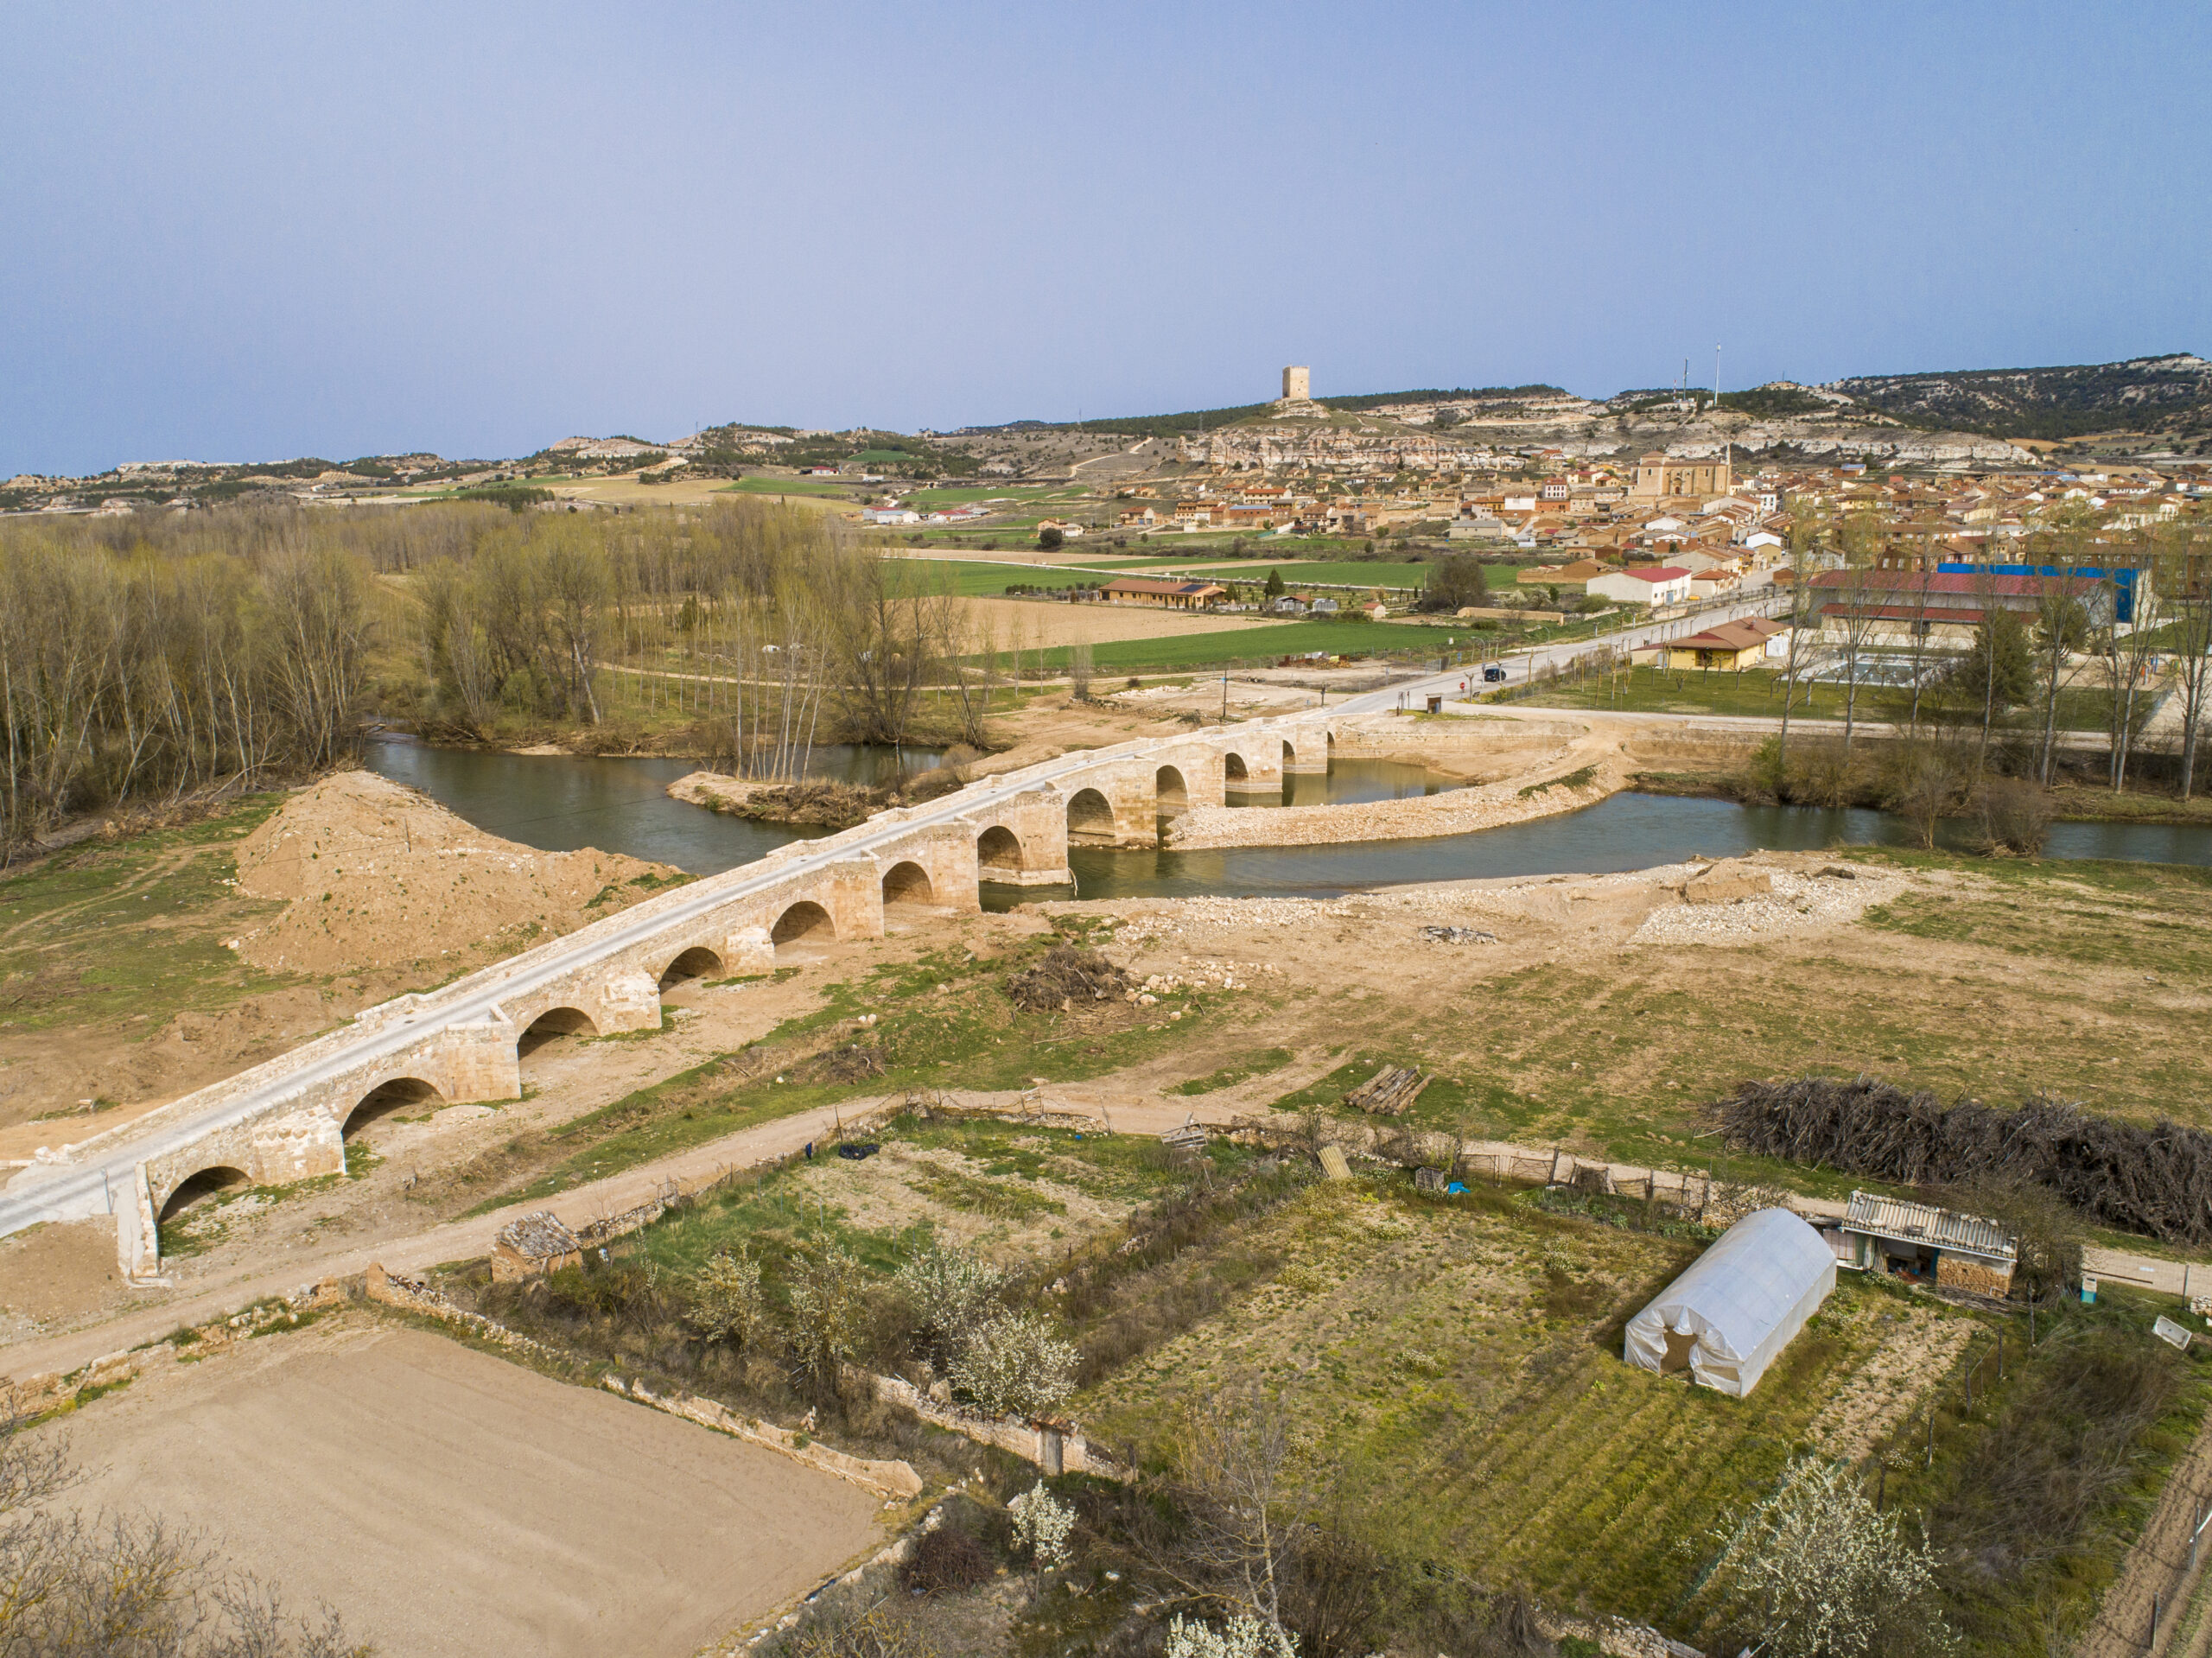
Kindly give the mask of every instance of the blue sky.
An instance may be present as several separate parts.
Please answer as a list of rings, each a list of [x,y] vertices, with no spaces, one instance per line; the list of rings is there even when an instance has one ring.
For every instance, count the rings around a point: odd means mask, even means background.
[[[1548,380],[1591,395],[1710,374],[1718,342],[1724,386],[1919,369],[2094,361],[2211,346],[2212,124],[2203,93],[2212,10],[2199,5],[1209,5],[101,6],[12,7],[0,142],[0,471],[78,472],[131,459],[520,454],[574,432],[677,435],[709,420],[900,428],[1155,411],[1263,399],[1284,362],[1310,363],[1317,393]]]

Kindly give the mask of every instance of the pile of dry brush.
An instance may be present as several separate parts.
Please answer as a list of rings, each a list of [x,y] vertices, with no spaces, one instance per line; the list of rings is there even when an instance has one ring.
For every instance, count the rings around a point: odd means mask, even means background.
[[[1135,983],[1128,975],[1098,951],[1062,943],[1051,950],[1034,967],[1010,977],[1006,991],[1017,1006],[1027,1011],[1044,1012],[1064,1010],[1078,1002],[1110,1000],[1124,994]]]
[[[2177,1244],[2212,1243],[2212,1134],[2164,1121],[2145,1126],[2092,1115],[2075,1105],[2037,1095],[2008,1113],[1966,1098],[1947,1108],[1930,1092],[1910,1093],[1865,1075],[1849,1082],[1813,1077],[1780,1083],[1745,1082],[1735,1095],[1708,1108],[1733,1147],[1751,1153],[1918,1186],[2021,1182],[2046,1189],[2095,1222]]]

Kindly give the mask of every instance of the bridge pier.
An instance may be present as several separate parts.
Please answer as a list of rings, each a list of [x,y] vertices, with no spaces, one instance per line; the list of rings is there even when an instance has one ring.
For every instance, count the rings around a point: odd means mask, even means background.
[[[1328,769],[1331,739],[1325,727],[1318,726],[1283,732],[1277,738],[1281,755],[1280,770],[1286,774],[1325,774]]]

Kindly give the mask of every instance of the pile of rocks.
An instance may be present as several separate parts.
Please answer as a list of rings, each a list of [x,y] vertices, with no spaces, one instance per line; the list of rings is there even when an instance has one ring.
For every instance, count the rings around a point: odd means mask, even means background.
[[[1898,878],[1860,871],[1847,880],[1822,873],[1807,877],[1782,869],[1764,869],[1768,890],[1721,900],[1711,896],[1704,902],[1688,901],[1653,911],[1628,941],[1633,944],[1729,943],[1756,942],[1774,937],[1814,931],[1857,920],[1867,908],[1895,898],[1904,886]],[[1687,886],[1692,890],[1703,883],[1694,877]]]

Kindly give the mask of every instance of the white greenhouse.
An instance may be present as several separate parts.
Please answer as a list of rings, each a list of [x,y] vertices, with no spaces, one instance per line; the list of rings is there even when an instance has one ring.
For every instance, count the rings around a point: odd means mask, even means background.
[[[1817,1230],[1785,1209],[1758,1210],[1734,1224],[1627,1325],[1624,1356],[1627,1362],[1664,1375],[1688,1370],[1695,1382],[1740,1398],[1753,1390],[1766,1369],[1825,1301],[1836,1283],[1836,1259]]]

